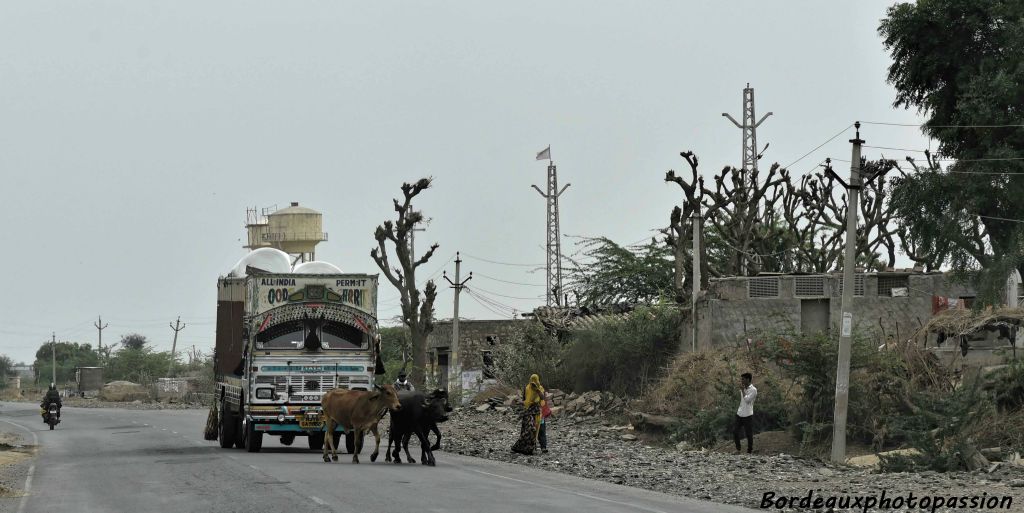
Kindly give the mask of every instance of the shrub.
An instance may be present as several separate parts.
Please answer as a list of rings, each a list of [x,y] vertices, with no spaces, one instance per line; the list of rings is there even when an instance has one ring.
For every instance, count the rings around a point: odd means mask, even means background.
[[[566,365],[564,372],[575,391],[601,390],[610,391],[619,395],[638,395],[651,383],[660,376],[661,371],[669,362],[678,349],[680,317],[678,309],[672,306],[658,306],[639,307],[624,319],[612,318],[599,321],[592,329],[571,332],[564,350]]]
[[[907,438],[911,447],[917,449],[917,454],[901,454],[880,457],[880,471],[893,472],[931,470],[942,472],[967,469],[967,459],[977,448],[978,435],[985,431],[985,425],[994,417],[995,409],[992,402],[984,396],[980,384],[976,381],[949,394],[919,393],[914,397],[919,406],[916,415],[894,418],[897,427]]]
[[[562,346],[554,335],[547,332],[539,322],[524,322],[495,350],[494,367],[495,376],[499,383],[517,390],[523,388],[532,374],[538,374],[546,388],[564,388],[567,383],[562,365]]]
[[[753,374],[758,393],[755,409],[755,423],[758,430],[772,430],[787,424],[787,406],[786,395],[792,388],[780,379],[779,372],[751,350],[731,349],[680,354],[675,357],[664,371],[664,376],[648,392],[640,407],[646,411],[677,417],[681,423],[672,437],[676,440],[685,440],[699,446],[710,446],[721,440],[731,438],[731,431],[740,397],[740,373],[749,372]]]

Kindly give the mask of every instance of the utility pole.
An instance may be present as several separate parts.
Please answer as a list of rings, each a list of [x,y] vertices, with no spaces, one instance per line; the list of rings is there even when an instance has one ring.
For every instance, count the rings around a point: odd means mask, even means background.
[[[52,332],[51,348],[52,352],[52,379],[51,383],[56,384],[56,373],[55,352],[55,342],[56,344],[55,336],[55,332]]]
[[[700,235],[702,227],[702,220],[699,202],[696,211],[692,219],[693,229],[693,244],[692,271],[693,281],[692,286],[691,315],[692,335],[691,348],[692,352],[696,352],[696,344],[698,331],[697,308],[697,303],[701,287],[700,256]]]
[[[831,451],[831,460],[836,463],[844,463],[846,451],[846,429],[849,394],[849,376],[851,352],[851,340],[853,325],[853,303],[855,284],[856,250],[857,244],[856,234],[859,196],[862,187],[861,166],[861,146],[866,142],[860,138],[859,131],[860,125],[859,121],[855,123],[856,137],[848,141],[852,144],[850,179],[848,184],[833,171],[830,164],[831,159],[826,159],[826,172],[842,185],[847,191],[847,210],[845,251],[843,267],[843,286],[841,302],[841,320],[836,381],[833,440]],[[863,182],[868,184],[885,171],[880,170]]]
[[[449,390],[458,390],[461,386],[461,375],[458,364],[459,338],[459,298],[461,290],[465,287],[465,283],[472,279],[472,272],[466,280],[460,282],[460,274],[461,260],[458,251],[455,262],[456,266],[455,282],[448,278],[445,271],[442,276],[450,283],[451,288],[455,289],[454,300],[454,312],[452,328],[452,339],[449,350]],[[451,385],[453,376],[454,376],[454,386]]]
[[[562,282],[560,240],[560,224],[558,204],[558,198],[570,184],[566,184],[560,191],[557,186],[557,171],[552,159],[551,159],[550,145],[546,149],[539,153],[536,160],[549,160],[549,165],[547,169],[547,193],[543,192],[538,186],[532,185],[547,202],[547,252],[546,265],[547,269],[546,298],[546,306],[561,306]]]
[[[757,169],[757,163],[760,157],[757,151],[756,134],[756,129],[765,119],[774,113],[769,112],[755,122],[754,91],[749,82],[743,92],[743,123],[738,123],[729,113],[722,113],[722,116],[726,117],[742,130],[742,168],[746,173],[748,190],[756,185],[753,181],[753,175]]]
[[[101,316],[98,316],[98,321],[94,325],[98,330],[98,351],[101,356],[102,354],[102,348],[103,350],[102,341],[102,330],[108,327],[109,323],[103,324]]]
[[[171,358],[168,371],[168,377],[172,376],[175,357],[176,347],[176,343],[179,331],[183,330],[187,326],[180,323],[180,315],[172,326],[169,322],[169,326],[174,332],[174,336],[172,344]]]

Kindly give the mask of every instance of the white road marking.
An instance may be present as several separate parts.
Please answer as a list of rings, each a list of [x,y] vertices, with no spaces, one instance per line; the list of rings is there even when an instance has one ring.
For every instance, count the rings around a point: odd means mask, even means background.
[[[178,434],[178,432],[174,431],[170,431],[174,434]]]
[[[31,490],[32,481],[34,474],[35,467],[34,463],[30,465],[27,475],[24,489],[17,513],[23,513],[27,505],[27,503]],[[6,420],[0,419],[0,421],[16,426],[31,434],[33,439],[33,445],[36,446],[36,450],[38,451],[38,437],[33,431],[19,424]]]
[[[310,499],[314,501],[316,503],[322,506],[327,506],[327,503],[321,499],[315,496],[310,496]]]
[[[667,513],[660,510],[653,509],[638,505],[618,501],[595,496],[566,489],[555,487],[548,485],[518,479],[473,469],[466,469],[474,472],[529,485],[542,487],[561,492],[568,493],[579,496],[623,506],[630,508],[637,509],[654,513]]]
[[[260,471],[260,468],[254,465],[249,464],[248,466],[253,469],[257,471]]]

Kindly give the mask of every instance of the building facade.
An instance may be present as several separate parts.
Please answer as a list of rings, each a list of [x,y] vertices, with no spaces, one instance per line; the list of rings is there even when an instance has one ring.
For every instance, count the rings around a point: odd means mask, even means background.
[[[460,320],[459,329],[458,365],[461,369],[462,390],[478,390],[494,382],[493,370],[495,351],[500,344],[518,330],[524,323],[533,321],[518,319],[514,320]],[[427,375],[432,386],[444,388],[443,384],[448,383],[450,378],[450,352],[452,337],[452,321],[436,321],[427,341]]]
[[[842,273],[835,274],[771,275],[711,279],[707,292],[698,305],[698,349],[737,345],[753,333],[772,330],[819,331],[832,332],[838,329],[841,315]],[[973,288],[953,281],[944,273],[926,273],[914,271],[856,273],[852,312],[854,329],[873,333],[883,340],[889,337],[908,338],[922,328],[933,315],[934,297],[955,298],[969,308],[976,294]],[[685,345],[690,346],[690,330],[684,330]]]

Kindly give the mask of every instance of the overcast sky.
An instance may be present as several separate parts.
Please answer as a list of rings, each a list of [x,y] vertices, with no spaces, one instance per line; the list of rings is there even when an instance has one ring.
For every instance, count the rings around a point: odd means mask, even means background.
[[[666,223],[670,209],[681,200],[677,185],[662,182],[666,169],[687,170],[678,152],[695,150],[708,177],[725,165],[740,165],[741,133],[721,113],[740,117],[742,89],[749,82],[756,90],[757,114],[775,112],[758,130],[759,143],[772,143],[761,165],[791,163],[856,120],[919,123],[916,113],[890,107],[895,94],[884,78],[889,61],[875,30],[890,1],[834,2],[401,2],[131,1],[43,2],[1,0],[0,13],[0,211],[4,220],[0,306],[0,352],[27,362],[53,330],[59,339],[96,343],[95,318],[103,315],[105,344],[131,331],[146,334],[158,348],[170,349],[170,322],[180,315],[186,326],[178,346],[213,347],[216,282],[243,254],[245,209],[298,202],[320,211],[330,240],[318,247],[318,257],[351,272],[379,272],[368,255],[375,226],[394,215],[391,204],[402,182],[432,175],[435,184],[417,203],[433,221],[416,239],[421,251],[436,240],[441,246],[420,277],[454,272],[453,253],[463,251],[463,272],[476,271],[471,287],[501,303],[525,311],[542,304],[544,275],[520,264],[544,263],[545,202],[529,185],[544,185],[546,167],[533,156],[550,143],[561,183],[572,183],[561,200],[563,234],[605,236],[622,243],[636,242]],[[861,133],[870,145],[922,149],[929,144],[916,128],[869,125]],[[801,176],[828,156],[849,160],[851,130],[790,167]],[[380,318],[398,314],[397,293],[382,279]],[[499,317],[465,295],[460,310],[468,319]],[[439,318],[452,316],[452,291],[443,287],[436,306]],[[573,239],[564,240],[564,253],[575,252]]]

